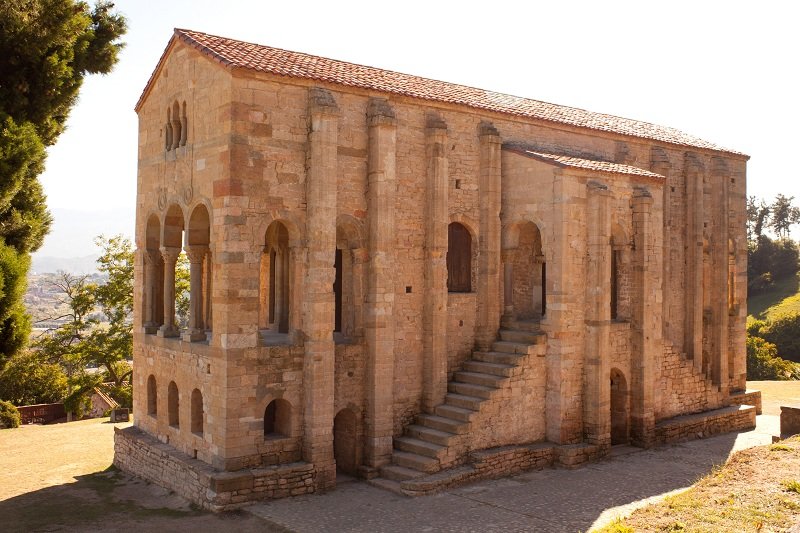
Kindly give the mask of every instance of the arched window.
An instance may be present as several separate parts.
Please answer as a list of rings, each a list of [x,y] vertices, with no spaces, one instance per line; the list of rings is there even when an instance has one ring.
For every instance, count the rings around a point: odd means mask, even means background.
[[[204,422],[203,399],[202,393],[197,389],[193,389],[191,397],[191,431],[196,434],[202,436],[204,429]]]
[[[447,284],[448,292],[471,292],[471,269],[472,247],[472,238],[468,229],[460,223],[454,222],[448,226],[448,247],[446,263],[448,275]]]
[[[277,399],[270,402],[265,410],[264,419],[264,434],[265,438],[277,438],[290,436],[291,432],[291,405],[288,401],[281,399]]]
[[[179,426],[179,395],[177,386],[174,381],[171,381],[168,388],[168,421],[169,425],[178,428]]]
[[[147,413],[153,417],[157,416],[157,386],[155,377],[153,375],[149,375],[147,382]]]
[[[186,102],[184,101],[181,108],[181,115],[180,119],[181,125],[181,135],[179,141],[179,145],[182,147],[186,145],[187,136],[188,134],[186,110]]]
[[[273,221],[267,229],[265,236],[265,246],[262,258],[260,280],[260,329],[268,329],[275,333],[288,333],[289,329],[290,301],[290,261],[289,234],[285,225],[278,221]]]
[[[165,139],[165,150],[169,152],[172,148],[173,138],[173,129],[171,117],[171,109],[168,105],[167,110],[166,123],[164,127]]]
[[[174,149],[178,148],[181,144],[180,144],[183,137],[181,120],[180,113],[180,107],[177,101],[174,101],[172,109],[172,144],[171,148]]]

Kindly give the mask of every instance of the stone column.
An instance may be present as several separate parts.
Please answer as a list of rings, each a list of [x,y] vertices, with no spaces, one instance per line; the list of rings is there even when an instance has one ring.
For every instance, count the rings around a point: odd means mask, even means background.
[[[374,98],[369,101],[367,113],[369,138],[367,203],[369,218],[368,234],[370,258],[366,302],[365,331],[367,350],[367,406],[365,420],[365,463],[368,468],[377,468],[389,462],[392,454],[393,436],[394,340],[394,317],[395,223],[394,219],[396,195],[396,120],[394,111],[386,100]]]
[[[193,342],[206,340],[206,335],[202,317],[204,301],[202,276],[204,260],[209,248],[205,246],[190,245],[192,246],[187,246],[186,251],[190,264],[190,292],[189,317],[187,330],[182,334],[182,339],[187,342]]]
[[[160,250],[164,263],[164,322],[156,334],[160,337],[178,337],[180,333],[176,325],[175,318],[175,273],[176,263],[181,250],[181,247],[161,247]]]
[[[307,268],[305,273],[303,311],[303,329],[305,333],[304,384],[304,420],[303,459],[316,465],[318,486],[322,490],[335,486],[336,469],[333,453],[334,383],[335,350],[333,336],[335,303],[333,290],[336,237],[337,175],[337,157],[339,110],[331,93],[322,88],[312,88],[309,92],[309,113],[310,121],[308,166],[306,184],[306,218]],[[276,259],[286,280],[289,276],[287,250],[283,250],[282,256]],[[285,321],[288,328],[288,317],[281,316],[281,326]],[[287,295],[281,294],[281,302],[288,302]]]
[[[480,160],[479,190],[480,202],[479,254],[478,258],[476,344],[479,350],[489,350],[497,336],[502,311],[500,294],[501,286],[500,274],[501,270],[501,225],[500,220],[501,198],[501,137],[493,125],[484,122],[479,126]]]
[[[144,286],[143,297],[143,329],[146,334],[155,334],[159,328],[155,318],[155,308],[157,284],[155,279],[157,274],[157,265],[160,258],[160,251],[145,249],[143,255],[145,266]]]
[[[611,444],[610,417],[610,348],[609,335],[610,331],[611,251],[610,241],[611,221],[609,205],[611,195],[606,185],[590,181],[587,185],[587,254],[585,298],[586,302],[585,325],[585,363],[584,404],[584,432],[587,442],[605,448]]]
[[[213,329],[212,297],[213,283],[213,265],[211,252],[205,255],[204,278],[204,292],[205,296],[204,301],[204,325],[207,332]]]
[[[650,157],[650,170],[665,177],[662,193],[662,244],[663,250],[662,283],[668,285],[680,283],[680,279],[673,279],[672,267],[674,262],[678,263],[683,257],[678,255],[679,251],[673,249],[672,240],[672,209],[671,202],[673,181],[670,176],[672,167],[668,154],[664,149],[657,147],[652,147]],[[665,321],[672,322],[676,319],[671,317],[670,300],[665,293],[662,305],[662,316]],[[675,340],[665,331],[663,336],[671,341]],[[679,338],[675,345],[682,343]]]
[[[723,395],[727,397],[729,385],[728,353],[729,349],[728,336],[729,309],[728,304],[729,265],[728,243],[729,219],[728,196],[730,174],[723,158],[714,157],[712,161],[711,175],[713,224],[714,230],[711,235],[712,271],[713,280],[711,280],[713,289],[711,334],[713,339],[713,350],[711,366],[713,383],[718,386]]]
[[[541,326],[548,336],[548,347],[546,357],[546,439],[557,444],[572,444],[581,442],[583,437],[583,417],[582,400],[584,348],[584,328],[580,327],[584,320],[584,294],[582,281],[585,277],[584,242],[580,220],[585,212],[585,199],[578,196],[579,187],[574,185],[574,179],[564,175],[562,170],[556,168],[553,172],[553,210],[552,225],[548,230],[548,239],[542,239],[551,250],[545,254],[550,259],[546,282],[547,310]]]
[[[274,287],[275,291],[274,298],[274,307],[273,326],[276,332],[287,332],[285,316],[289,313],[285,305],[286,297],[285,292],[288,285],[286,282],[288,274],[286,271],[284,257],[286,254],[286,250],[280,247],[275,249],[275,257],[274,274],[275,278]]]
[[[443,403],[447,390],[447,325],[448,299],[446,258],[448,249],[448,183],[447,126],[439,117],[431,116],[428,120],[426,135],[426,154],[428,162],[425,219],[425,279],[424,312],[423,390],[422,407],[425,412],[432,413],[435,406]]]
[[[515,253],[515,248],[502,250],[501,256],[503,267],[503,314],[502,319],[506,328],[514,320],[513,312],[513,276],[514,272],[513,265]]]
[[[695,369],[699,372],[703,372],[703,356],[702,352],[703,336],[703,256],[704,220],[703,191],[704,183],[703,168],[699,159],[693,153],[687,153],[684,162],[687,205],[686,228],[687,228],[686,243],[685,316],[684,349],[688,357],[693,359]]]
[[[631,392],[631,442],[640,446],[649,446],[653,443],[655,422],[654,394],[655,382],[655,366],[661,355],[662,345],[661,286],[660,281],[662,252],[654,245],[656,233],[662,231],[659,225],[660,220],[653,212],[653,199],[651,193],[643,188],[637,188],[632,196],[634,244],[632,263],[634,279],[633,284],[634,290],[631,325],[632,333],[630,388]]]

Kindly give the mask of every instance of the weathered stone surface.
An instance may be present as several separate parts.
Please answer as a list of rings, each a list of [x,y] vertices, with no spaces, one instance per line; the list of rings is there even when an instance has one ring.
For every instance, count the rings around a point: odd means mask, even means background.
[[[227,69],[179,39],[168,49],[140,105],[134,321],[134,418],[138,433],[118,435],[118,464],[216,509],[333,487],[336,468],[371,478],[390,464],[427,473],[456,468],[440,482],[404,479],[408,492],[425,493],[458,481],[495,476],[552,463],[570,467],[607,454],[612,444],[629,442],[640,446],[747,427],[756,410],[718,411],[730,405],[758,405],[758,395],[745,392],[746,239],[744,234],[746,156],[697,145],[690,153],[684,146],[466,106],[245,69]],[[183,249],[191,256],[191,312],[186,325],[175,319],[173,263]],[[698,412],[699,419],[675,419]]]

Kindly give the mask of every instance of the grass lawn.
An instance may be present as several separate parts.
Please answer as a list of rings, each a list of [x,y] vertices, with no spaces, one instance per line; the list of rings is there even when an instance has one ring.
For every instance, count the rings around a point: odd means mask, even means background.
[[[759,319],[765,319],[789,312],[800,312],[800,284],[796,276],[790,277],[776,281],[772,288],[764,293],[753,296],[748,296],[748,314]]]

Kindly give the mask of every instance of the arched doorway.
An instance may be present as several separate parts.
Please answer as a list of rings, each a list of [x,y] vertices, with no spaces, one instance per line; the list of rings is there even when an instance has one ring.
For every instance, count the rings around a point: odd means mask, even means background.
[[[611,370],[610,379],[610,390],[611,444],[627,444],[629,441],[629,393],[626,380],[622,372],[616,368]]]
[[[344,408],[336,416],[334,420],[334,456],[336,463],[337,471],[350,475],[356,475],[358,463],[357,458],[357,419],[355,413],[350,409]]]
[[[540,230],[534,223],[526,221],[509,228],[504,253],[504,296],[505,318],[514,321],[537,321],[545,315],[547,303],[546,296],[546,265],[542,249],[542,242]]]

